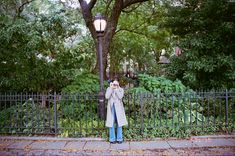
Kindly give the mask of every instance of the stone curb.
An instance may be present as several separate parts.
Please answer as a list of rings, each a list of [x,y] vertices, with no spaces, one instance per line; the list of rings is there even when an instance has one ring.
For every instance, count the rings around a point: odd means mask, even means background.
[[[226,138],[224,139],[231,138],[235,138],[235,135],[209,135],[205,136],[193,136],[189,138],[194,139],[219,139]]]
[[[37,140],[46,141],[106,141],[106,139],[100,138],[69,138],[51,137],[26,137],[8,136],[0,136],[0,140],[26,140],[39,141]],[[232,138],[230,139],[235,139],[235,134],[233,135],[216,135],[198,136],[192,136],[189,138],[184,139],[182,138],[177,138],[173,137],[165,139],[159,138],[155,138],[148,140],[143,140],[143,141],[161,141],[176,140],[189,140],[206,139],[227,139]],[[126,140],[126,141],[131,142],[133,141]],[[138,142],[141,142],[142,140],[140,141]]]
[[[4,136],[0,136],[0,140],[26,140],[39,141],[37,140],[44,141],[105,141],[105,139],[99,138],[68,138],[52,137],[20,137]]]

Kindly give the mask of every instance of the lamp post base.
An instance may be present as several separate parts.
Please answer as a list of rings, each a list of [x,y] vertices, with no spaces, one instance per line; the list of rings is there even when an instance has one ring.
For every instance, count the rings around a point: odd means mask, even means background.
[[[106,116],[105,109],[105,103],[104,92],[102,91],[100,91],[98,96],[99,100],[99,107],[98,105],[99,111],[99,117],[104,120],[105,120],[105,114]]]

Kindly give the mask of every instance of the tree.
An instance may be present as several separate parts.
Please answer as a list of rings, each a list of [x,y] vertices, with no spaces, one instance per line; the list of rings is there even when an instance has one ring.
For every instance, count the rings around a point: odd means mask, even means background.
[[[164,26],[170,27],[174,35],[178,37],[177,42],[179,42],[179,46],[183,49],[183,53],[178,57],[173,57],[171,61],[172,62],[168,69],[169,76],[173,79],[180,79],[187,85],[194,89],[229,88],[235,87],[235,55],[234,51],[235,47],[234,38],[235,34],[234,15],[234,3],[230,3],[226,0],[186,0],[182,1],[178,1],[178,5],[172,5],[168,6],[167,21]]]
[[[117,28],[119,18],[121,14],[121,13],[125,11],[125,9],[129,8],[134,5],[140,3],[144,2],[149,0],[119,0],[111,1],[113,0],[109,0],[107,1],[103,1],[102,5],[103,5],[104,10],[102,10],[102,11],[107,19],[107,28],[104,35],[103,40],[103,63],[106,70],[107,64],[107,58],[110,48],[111,43],[114,35]],[[93,18],[94,16],[92,11],[93,11],[96,4],[98,5],[96,0],[91,0],[88,4],[86,0],[79,0],[80,6],[81,4],[81,9],[86,25],[88,28],[95,43],[96,49],[98,49],[97,35],[95,29],[93,25]],[[97,68],[98,64],[97,66],[96,64],[96,70]],[[103,74],[106,75],[106,73]]]
[[[83,70],[88,70],[92,63],[90,62],[94,56],[91,52],[86,51],[90,49],[85,45],[91,42],[89,39],[83,38],[82,43],[75,46],[68,45],[66,41],[75,35],[78,37],[82,36],[80,28],[76,27],[77,21],[76,17],[72,16],[73,14],[70,9],[65,10],[61,9],[60,4],[47,1],[36,0],[25,6],[21,13],[16,15],[14,9],[12,11],[6,10],[1,11],[0,20],[0,75],[0,91],[18,91],[47,92],[51,90],[58,91],[76,77],[77,74]],[[4,6],[13,6],[15,5],[4,0]],[[46,13],[40,12],[40,8],[48,8]]]

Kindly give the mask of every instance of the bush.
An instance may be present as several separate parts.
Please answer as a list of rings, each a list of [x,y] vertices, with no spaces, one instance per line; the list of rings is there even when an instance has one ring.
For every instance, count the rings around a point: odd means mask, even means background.
[[[1,111],[0,112],[0,128],[1,126],[0,132],[3,133],[11,133],[13,134],[18,133],[22,133],[30,135],[32,134],[36,134],[53,133],[54,131],[54,125],[53,114],[50,112],[53,112],[53,108],[49,107],[44,107],[37,103],[32,99],[30,99],[22,103],[17,103]]]
[[[200,123],[206,120],[203,111],[207,111],[202,107],[203,101],[196,101],[199,97],[194,91],[190,89],[185,86],[178,80],[172,81],[163,77],[155,77],[144,74],[139,74],[138,78],[139,82],[139,86],[128,90],[129,93],[127,98],[122,101],[129,104],[129,108],[130,114],[134,115],[137,112],[143,112],[144,119],[146,119],[145,123],[151,122],[155,122],[158,120],[163,119],[167,122],[171,122],[173,120],[174,125],[177,126],[181,124]],[[139,105],[135,105],[136,101],[142,102],[142,107]]]
[[[138,77],[140,84],[140,86],[145,88],[147,90],[153,93],[154,92],[158,92],[160,91],[162,93],[183,93],[189,90],[186,86],[184,86],[180,80],[172,81],[163,77],[155,77],[144,74],[140,74]]]
[[[62,93],[98,93],[100,88],[99,83],[99,77],[96,75],[89,73],[84,73],[79,75],[75,78],[75,79],[71,84],[67,86],[62,89]]]

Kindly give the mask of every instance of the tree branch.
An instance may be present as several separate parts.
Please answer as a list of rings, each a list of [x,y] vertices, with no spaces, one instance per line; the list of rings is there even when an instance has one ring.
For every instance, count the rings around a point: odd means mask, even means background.
[[[94,6],[96,2],[96,0],[91,0],[89,4],[86,4],[88,3],[84,0],[79,0],[79,1],[81,8],[83,17],[85,21],[86,25],[90,31],[91,34],[93,39],[95,39],[97,34],[96,35],[95,29],[93,25],[93,17],[91,11]]]
[[[107,17],[108,16],[108,12],[110,4],[111,4],[112,0],[109,0],[107,3],[105,11],[105,16]]]
[[[91,0],[89,4],[89,9],[91,10],[95,5],[97,1],[98,0]]]
[[[158,36],[148,33],[144,33],[144,32],[140,30],[138,31],[135,29],[122,28],[118,30],[114,33],[116,34],[122,31],[126,31],[132,33],[143,36],[147,38],[157,40],[155,39],[160,40],[162,39]]]
[[[150,0],[125,0],[124,2],[123,9],[126,8],[131,5],[137,3],[149,1]]]
[[[32,2],[33,1],[35,0],[29,0],[27,1],[22,4],[21,5],[18,9],[18,15],[20,15],[20,14],[23,10],[24,6]]]
[[[117,25],[119,17],[120,16],[123,5],[123,0],[115,0],[112,10],[111,14],[108,20],[108,23],[107,28],[108,28],[105,35],[105,39],[107,40],[111,40],[113,36],[115,33],[115,32]]]
[[[82,9],[85,9],[90,11],[90,13],[92,9],[95,5],[97,1],[98,0],[92,0],[88,3],[84,0],[79,0],[79,2],[81,6]]]
[[[133,29],[129,29],[123,28],[118,30],[114,33],[116,34],[122,31],[125,31],[133,33],[147,37],[149,36],[147,35],[146,34],[142,32],[136,31]]]
[[[153,14],[151,14],[151,16],[145,20],[141,21],[143,22],[137,25],[135,25],[135,27],[131,29],[123,28],[121,28],[115,32],[115,34],[118,33],[118,32],[123,30],[136,33],[137,34],[141,34],[136,32],[139,32],[137,31],[133,31],[136,30],[142,27],[146,27],[145,26],[148,22],[149,21],[150,21],[153,16]],[[147,36],[146,34],[145,36]]]
[[[129,13],[135,10],[140,6],[141,6],[141,3],[140,3],[135,7],[134,7],[129,10],[124,10],[123,8],[122,12],[127,13]]]

